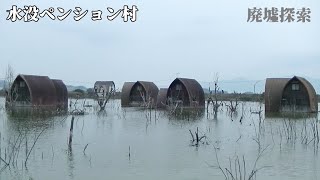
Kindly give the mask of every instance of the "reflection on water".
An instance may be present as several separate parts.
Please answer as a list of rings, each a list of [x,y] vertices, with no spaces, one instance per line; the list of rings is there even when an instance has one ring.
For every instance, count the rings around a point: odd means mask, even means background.
[[[0,156],[5,161],[0,161],[0,179],[31,179],[38,180],[75,179],[79,180],[94,179],[211,179],[225,179],[224,174],[217,168],[227,169],[235,176],[248,179],[258,157],[256,168],[263,168],[257,172],[257,179],[307,179],[319,179],[320,175],[318,150],[319,138],[319,127],[318,117],[285,117],[279,116],[265,119],[263,113],[261,117],[249,111],[258,107],[258,103],[245,103],[241,105],[237,113],[229,113],[225,107],[221,107],[215,118],[211,111],[186,111],[176,114],[171,114],[166,111],[150,110],[135,108],[121,108],[119,100],[109,102],[105,111],[100,111],[97,106],[86,109],[87,114],[83,116],[76,116],[74,122],[72,149],[68,149],[68,144],[71,116],[64,115],[46,116],[38,116],[34,114],[10,114],[0,107]],[[205,143],[200,143],[198,147],[193,145],[190,130],[193,134],[198,129],[199,136],[206,136]],[[4,105],[4,100],[0,99],[0,106]],[[243,161],[247,165],[244,171]],[[85,102],[95,105],[93,101]],[[9,167],[4,165],[9,162]],[[29,153],[29,159],[25,162]],[[230,173],[228,178],[232,179]]]
[[[292,113],[286,112],[282,112],[284,113],[268,113],[265,115],[267,119],[268,118],[280,118],[278,117],[287,118],[300,119],[317,118],[318,116],[318,114],[316,113],[297,112],[290,112]]]
[[[193,120],[199,120],[203,119],[203,118],[205,114],[205,108],[189,109],[184,108],[186,109],[181,108],[183,109],[178,109],[173,113],[164,113],[168,119],[184,120],[188,121]]]
[[[70,147],[68,151],[68,163],[67,161],[68,165],[68,170],[70,179],[74,179],[73,171],[74,169],[74,158],[72,150],[72,147]]]

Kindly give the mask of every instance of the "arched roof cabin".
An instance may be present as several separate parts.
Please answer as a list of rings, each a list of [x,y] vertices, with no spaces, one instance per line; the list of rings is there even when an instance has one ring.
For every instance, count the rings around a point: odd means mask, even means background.
[[[136,82],[125,82],[122,89],[121,96],[121,105],[124,107],[128,107],[132,106],[135,107],[140,106],[155,107],[157,99],[158,92],[159,90],[157,86],[152,82],[142,81],[138,81]]]
[[[318,112],[318,104],[316,92],[314,88],[309,81],[301,77],[295,76],[292,78],[269,78],[266,80],[265,91],[265,109],[266,113],[287,112]]]
[[[52,80],[47,76],[23,75],[18,75],[14,81],[12,85],[10,90],[10,94],[7,98],[7,103],[12,107],[36,107],[55,108],[53,109],[60,108],[67,108],[68,99],[67,88],[61,80]]]
[[[180,78],[176,78],[170,85],[167,92],[167,100],[169,104],[177,104],[177,103],[183,106],[184,107],[204,107],[205,105],[205,98],[203,89],[201,85],[194,79]]]

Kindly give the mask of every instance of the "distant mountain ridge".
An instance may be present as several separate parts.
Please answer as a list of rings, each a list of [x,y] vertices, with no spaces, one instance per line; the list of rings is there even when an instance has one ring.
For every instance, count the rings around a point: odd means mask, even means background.
[[[78,86],[66,85],[68,91],[73,91],[77,89],[80,89],[84,91],[87,91],[88,88],[84,86],[80,86],[82,85]]]
[[[70,85],[66,85],[68,91],[73,91],[77,89],[82,89],[80,90],[86,91],[88,88],[84,86],[81,85],[77,86]],[[5,84],[5,81],[4,80],[0,80],[0,90],[4,88]]]

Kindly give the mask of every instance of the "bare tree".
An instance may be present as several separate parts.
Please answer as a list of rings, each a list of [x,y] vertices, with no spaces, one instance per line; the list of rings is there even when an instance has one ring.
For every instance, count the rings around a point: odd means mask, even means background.
[[[207,101],[207,112],[208,114],[210,104],[214,105],[213,106],[213,110],[215,119],[217,119],[217,113],[220,106],[220,104],[218,102],[218,93],[220,89],[219,85],[218,87],[219,79],[219,75],[220,74],[216,73],[213,82],[214,80],[214,89],[215,90],[211,91],[209,86],[210,95]],[[215,94],[212,94],[213,93]]]
[[[219,169],[224,176],[226,180],[253,180],[257,179],[257,173],[263,169],[272,167],[270,166],[266,166],[258,167],[258,162],[262,157],[269,146],[265,147],[262,151],[258,153],[256,158],[252,165],[253,165],[252,169],[250,171],[248,168],[248,163],[246,160],[244,155],[243,154],[242,158],[237,155],[236,154],[234,158],[229,157],[229,168],[228,166],[224,167],[220,164],[217,151],[218,148],[214,146],[215,153],[217,164],[217,166],[210,166]]]
[[[228,105],[226,102],[226,106],[227,106],[230,113],[233,113],[237,111],[237,108],[239,104],[239,94],[235,92],[232,94],[234,95],[234,99],[231,99]]]
[[[12,97],[11,87],[14,81],[15,75],[14,76],[14,71],[11,65],[9,63],[8,65],[5,72],[4,87],[4,89],[6,93],[6,106],[11,103],[12,103],[13,100]]]
[[[203,144],[208,144],[208,142],[202,142],[202,139],[206,139],[206,135],[205,134],[202,136],[199,135],[199,130],[197,126],[197,129],[194,134],[193,134],[191,130],[189,129],[190,134],[192,138],[192,146],[196,146],[198,147],[201,141]]]
[[[5,90],[9,91],[13,82],[15,77],[14,72],[14,70],[10,64],[9,63],[6,69],[4,88]]]
[[[108,101],[109,101],[112,96],[114,96],[115,92],[115,89],[114,89],[110,91],[105,98],[103,103],[99,103],[101,111],[102,110],[104,110]]]
[[[106,105],[110,99],[111,98],[115,95],[116,91],[114,83],[110,81],[100,81],[102,82],[97,82],[95,85],[94,90],[96,97],[97,100],[101,111],[105,109]],[[98,83],[100,84],[97,84]]]

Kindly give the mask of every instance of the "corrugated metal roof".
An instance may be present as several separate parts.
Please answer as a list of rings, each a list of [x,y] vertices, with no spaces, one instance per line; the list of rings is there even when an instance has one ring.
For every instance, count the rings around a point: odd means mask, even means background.
[[[318,111],[318,105],[316,93],[314,88],[311,83],[304,78],[296,76],[292,77],[294,78],[268,78],[266,79],[265,90],[265,110],[267,113],[270,112],[279,112],[280,110],[282,95],[285,88],[292,80],[298,80],[304,85],[307,90],[309,96],[310,104],[310,108],[312,112],[314,112]]]
[[[143,87],[146,92],[146,97],[150,97],[154,100],[153,101],[152,107],[154,107],[157,101],[157,97],[159,89],[158,88],[153,82],[143,81],[139,81],[135,82],[125,82],[122,89],[121,96],[121,104],[123,107],[128,106],[130,106],[130,97],[131,91],[134,86],[139,84]]]
[[[311,112],[317,112],[318,110],[318,104],[317,95],[315,90],[311,83],[309,81],[302,77],[300,77],[296,76],[292,78],[292,81],[295,77],[296,78],[303,84],[304,84],[305,88],[306,88],[309,95],[310,108]]]
[[[155,107],[157,101],[157,97],[158,95],[159,89],[153,82],[143,81],[137,81],[137,83],[139,83],[143,86],[146,91],[146,97],[150,97],[153,101],[152,103],[152,107]]]
[[[68,107],[68,93],[66,85],[64,84],[62,80],[52,79],[53,82],[56,90],[57,100],[57,104],[58,108],[63,109],[67,109]]]
[[[130,100],[130,93],[132,88],[136,82],[125,82],[122,88],[121,95],[121,106],[126,107],[124,106],[129,106]]]
[[[55,105],[57,102],[57,96],[55,87],[53,81],[47,76],[24,75],[23,75],[21,74],[22,75],[18,75],[18,77],[21,77],[26,83],[29,89],[31,100],[32,105],[42,106]]]
[[[67,89],[64,83],[60,80],[52,80],[47,76],[29,75],[25,75],[21,74],[16,77],[16,78],[12,85],[14,85],[16,81],[20,81],[21,78],[26,84],[28,88],[30,95],[31,106],[43,106],[56,108],[59,107],[63,108],[67,108],[68,100],[68,94]]]
[[[279,111],[282,97],[282,93],[287,83],[289,82],[290,78],[268,78],[266,79],[265,90],[265,111],[268,112],[277,112]]]
[[[205,106],[205,98],[203,89],[201,85],[195,79],[181,78],[177,78],[170,84],[169,89],[175,84],[175,83],[180,82],[184,85],[188,93],[189,99],[190,104],[193,100],[195,98],[198,100],[200,108]],[[167,95],[168,97],[168,94]],[[191,107],[191,104],[190,105]]]

